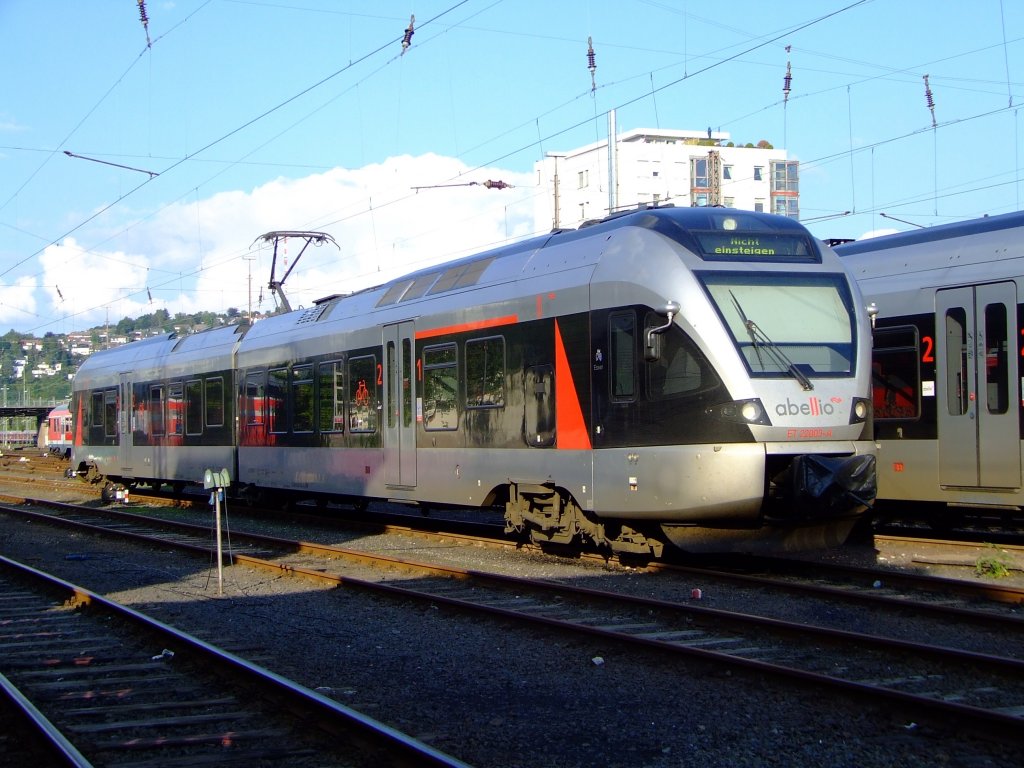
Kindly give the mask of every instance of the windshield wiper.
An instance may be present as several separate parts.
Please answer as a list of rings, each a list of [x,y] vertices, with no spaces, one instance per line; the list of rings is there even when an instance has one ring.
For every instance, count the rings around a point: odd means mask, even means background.
[[[755,322],[747,317],[740,303],[730,289],[730,295],[737,311],[750,338],[760,366],[764,370],[764,363],[761,354],[762,345],[767,353],[780,368],[786,371],[798,381],[804,390],[811,390],[815,387],[806,374],[763,332]]]

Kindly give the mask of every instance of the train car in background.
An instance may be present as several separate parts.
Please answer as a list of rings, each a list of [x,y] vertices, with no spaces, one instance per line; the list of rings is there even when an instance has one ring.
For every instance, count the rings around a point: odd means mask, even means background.
[[[182,338],[167,336],[96,353],[81,366],[74,380],[75,443],[71,471],[117,483],[201,482],[204,468],[229,468],[234,492],[251,497],[330,500],[390,499],[414,504],[504,508],[507,528],[546,545],[585,541],[620,553],[657,554],[666,540],[684,549],[804,548],[842,541],[874,496],[874,452],[870,408],[870,324],[860,293],[833,252],[790,218],[728,209],[663,207],[630,212],[419,271],[352,295],[326,297],[310,307],[263,319],[251,327],[222,328]],[[184,426],[171,427],[176,407],[184,414]]]
[[[69,405],[65,403],[54,407],[49,413],[44,423],[45,427],[45,435],[41,436],[41,447],[45,447],[49,453],[53,454],[65,459],[70,457],[72,444],[72,420]]]
[[[875,305],[873,368],[874,432],[880,447],[878,466],[878,511],[917,501],[929,507],[923,510],[936,525],[954,524],[968,513],[1018,518],[1023,504],[1022,469],[1024,418],[1022,386],[1024,334],[1024,213],[1011,213],[851,242],[834,247],[859,284],[865,299]]]

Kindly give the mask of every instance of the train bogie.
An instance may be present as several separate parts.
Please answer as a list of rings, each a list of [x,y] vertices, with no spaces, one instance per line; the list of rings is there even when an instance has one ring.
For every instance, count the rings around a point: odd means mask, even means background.
[[[191,342],[169,339],[140,350],[98,353],[83,365],[75,382],[77,407],[108,391],[132,420],[113,418],[116,435],[81,433],[75,452],[81,468],[126,480],[144,478],[198,481],[200,465],[228,467],[239,491],[324,499],[383,498],[422,504],[505,508],[507,528],[556,544],[582,538],[621,552],[657,552],[666,538],[694,547],[694,530],[734,531],[740,543],[758,529],[846,530],[873,496],[871,421],[867,411],[869,334],[863,302],[834,256],[791,219],[720,209],[654,209],[507,247],[416,273],[349,296],[332,296],[306,308]],[[176,400],[152,396],[181,384],[186,421],[193,407],[206,409],[178,442],[167,429],[119,438],[128,424],[144,424],[142,400],[170,421]],[[218,376],[224,380],[223,431],[210,419],[208,390],[189,398],[189,381],[201,388]]]

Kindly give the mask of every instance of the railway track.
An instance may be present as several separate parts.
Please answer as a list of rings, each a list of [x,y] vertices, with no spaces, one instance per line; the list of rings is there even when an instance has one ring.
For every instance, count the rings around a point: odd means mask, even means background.
[[[862,697],[878,706],[891,707],[908,720],[932,719],[1012,739],[1024,739],[1024,657],[1003,656],[977,650],[937,647],[925,643],[712,608],[693,601],[661,600],[537,580],[508,577],[375,553],[234,531],[233,562],[401,598],[473,612],[613,642],[643,653],[654,653],[778,677],[842,694]],[[64,509],[60,514],[29,512],[51,521],[181,548],[210,557],[210,528],[155,521],[113,510]],[[945,615],[962,624],[965,633],[992,621],[1017,633],[1024,624],[1018,614],[960,610]],[[940,603],[919,603],[904,595],[888,601],[896,621],[913,611],[943,612]],[[837,589],[828,599],[839,600],[858,591]],[[798,591],[797,583],[786,587]]]
[[[281,766],[351,765],[460,766],[464,764],[348,708],[233,655],[86,590],[0,556],[0,681],[7,720],[17,728],[22,756],[46,754],[49,761],[42,764],[131,768],[272,763]]]

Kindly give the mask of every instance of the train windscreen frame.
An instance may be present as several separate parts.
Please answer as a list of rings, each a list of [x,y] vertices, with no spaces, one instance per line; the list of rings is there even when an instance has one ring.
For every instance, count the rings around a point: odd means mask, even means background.
[[[851,295],[845,275],[838,273],[821,273],[701,272],[699,277],[708,296],[715,306],[750,374],[755,377],[778,377],[791,375],[793,366],[808,375],[831,377],[848,377],[856,374],[857,331]]]

